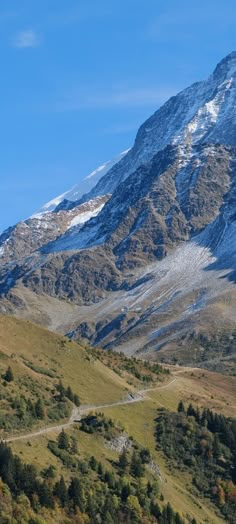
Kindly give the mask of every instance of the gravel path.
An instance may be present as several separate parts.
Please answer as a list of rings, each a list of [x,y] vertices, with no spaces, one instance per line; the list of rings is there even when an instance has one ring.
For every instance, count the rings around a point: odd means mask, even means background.
[[[134,393],[130,393],[126,399],[111,403],[102,404],[98,405],[85,405],[79,407],[73,406],[72,412],[69,420],[67,423],[54,426],[49,426],[30,433],[9,437],[3,441],[7,443],[24,440],[29,440],[33,438],[41,436],[48,433],[55,432],[59,432],[63,429],[67,429],[76,422],[77,422],[81,419],[81,415],[85,414],[92,410],[95,410],[130,404],[142,401],[144,401],[146,393],[154,391],[160,389],[167,388],[177,380],[177,378],[175,378],[167,384],[160,386],[154,388],[144,389]]]

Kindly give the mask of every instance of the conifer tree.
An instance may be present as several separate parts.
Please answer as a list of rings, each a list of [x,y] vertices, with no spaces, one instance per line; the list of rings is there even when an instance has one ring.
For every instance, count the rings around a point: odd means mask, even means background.
[[[104,475],[103,474],[103,467],[100,461],[98,464],[98,466],[97,471],[100,476]]]
[[[4,375],[4,380],[10,383],[11,382],[14,380],[14,376],[13,373],[12,368],[9,366],[6,371]]]
[[[119,464],[120,470],[121,468],[124,472],[125,471],[129,463],[128,458],[127,452],[125,448],[120,455],[119,458]]]
[[[178,410],[178,413],[185,413],[185,408],[182,400],[179,401],[181,402],[179,402],[177,410]]]
[[[96,459],[93,455],[90,459],[89,464],[92,470],[97,471],[98,464]]]
[[[54,494],[60,501],[62,507],[65,507],[68,501],[68,493],[64,478],[62,475],[60,479],[55,485],[54,490]]]
[[[43,482],[39,487],[39,498],[41,505],[42,505],[48,508],[54,508],[54,501],[52,492],[47,482]]]
[[[214,458],[218,459],[220,457],[221,451],[220,441],[218,436],[216,433],[214,436],[212,447],[213,454]]]
[[[76,477],[75,477],[71,479],[71,480],[68,491],[69,498],[72,500],[75,506],[78,506],[81,511],[84,512],[86,507],[86,500],[83,488],[80,480]]]
[[[44,419],[45,415],[45,409],[43,400],[40,398],[39,398],[36,403],[35,406],[35,413],[36,417],[40,419]]]
[[[195,417],[195,410],[191,403],[190,403],[187,409],[187,416],[191,416]]]
[[[134,451],[132,456],[130,468],[130,472],[134,477],[138,477],[138,478],[143,476],[145,469],[144,465],[143,465],[141,460],[140,457],[137,452]]]
[[[58,436],[57,440],[58,442],[58,446],[59,448],[64,450],[68,450],[70,445],[69,438],[63,428],[62,430]]]
[[[70,386],[68,386],[66,390],[65,396],[71,401],[73,402],[74,398],[74,395]]]

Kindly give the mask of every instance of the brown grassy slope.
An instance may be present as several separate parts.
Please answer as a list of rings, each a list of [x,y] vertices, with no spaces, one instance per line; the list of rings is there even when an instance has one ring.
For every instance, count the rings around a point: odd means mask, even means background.
[[[114,401],[123,397],[127,394],[128,385],[124,380],[111,370],[107,368],[99,361],[94,362],[90,360],[84,347],[70,341],[64,337],[54,334],[43,328],[26,321],[19,320],[12,317],[4,316],[0,316],[0,352],[7,357],[6,361],[6,365],[10,363],[13,369],[20,366],[32,376],[38,376],[43,380],[53,380],[57,383],[60,378],[66,387],[70,385],[74,392],[79,395],[82,403],[102,403],[108,401]],[[35,369],[50,370],[54,375],[56,379],[45,378],[44,373],[35,373],[24,366],[26,362],[32,363]]]

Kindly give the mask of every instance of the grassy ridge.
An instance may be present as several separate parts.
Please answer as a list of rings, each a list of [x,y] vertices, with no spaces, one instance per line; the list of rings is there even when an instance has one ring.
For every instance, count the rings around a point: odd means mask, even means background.
[[[70,341],[66,338],[55,334],[43,328],[26,321],[19,320],[11,317],[0,316],[0,354],[2,354],[2,360],[0,357],[0,365],[3,361],[5,368],[10,364],[16,375],[27,375],[33,377],[45,386],[52,383],[55,376],[55,380],[62,379],[65,386],[70,385],[74,392],[78,394],[82,403],[105,403],[108,397],[111,402],[121,398],[127,393],[128,385],[126,381],[111,370],[105,367],[99,360],[92,361],[83,346]],[[51,373],[52,377],[46,375]]]

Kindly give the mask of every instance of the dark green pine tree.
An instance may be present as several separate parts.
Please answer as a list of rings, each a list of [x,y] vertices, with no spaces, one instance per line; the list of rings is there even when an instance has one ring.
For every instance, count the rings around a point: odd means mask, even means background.
[[[98,463],[95,457],[93,456],[92,455],[89,461],[89,464],[92,470],[97,471],[98,465]]]
[[[62,430],[58,436],[57,440],[59,449],[68,450],[70,446],[70,443],[68,435],[65,432],[63,428]]]
[[[169,523],[172,524],[170,523],[174,522],[175,518],[175,514],[169,502],[168,503],[166,507],[166,513],[168,520]]]
[[[104,472],[103,469],[103,467],[100,461],[98,464],[98,466],[97,471],[100,476],[102,476]]]
[[[59,500],[62,507],[65,507],[68,502],[68,492],[63,475],[60,479],[58,482],[57,481],[54,487],[54,494]]]
[[[128,459],[128,455],[126,449],[124,449],[120,455],[119,458],[119,466],[122,471],[125,471],[128,466],[129,462]]]
[[[130,470],[131,475],[136,478],[139,478],[143,476],[144,474],[145,469],[144,465],[143,465],[140,457],[136,451],[134,451],[131,459]]]
[[[74,395],[70,386],[68,386],[66,390],[65,396],[71,401],[73,402],[74,398]]]
[[[163,509],[161,517],[160,516],[159,522],[162,524],[174,524],[175,522],[175,514],[169,502]]]
[[[54,500],[52,491],[47,482],[44,482],[39,486],[38,491],[40,503],[43,506],[53,509],[54,507]]]
[[[177,409],[178,413],[185,413],[185,408],[182,400],[181,399],[178,405],[178,408]]]
[[[200,407],[197,407],[195,415],[196,422],[199,424],[201,423],[201,414],[199,408]]]
[[[19,487],[29,498],[31,498],[35,490],[36,485],[37,471],[36,467],[34,465],[28,464],[24,464],[24,466],[21,462],[21,466],[20,468],[21,472],[19,474],[19,468],[17,473],[14,474],[17,479]],[[15,472],[16,470],[16,463],[17,457],[15,457]]]
[[[14,376],[13,373],[12,368],[9,366],[6,371],[4,375],[4,380],[10,383],[11,382],[14,380]]]
[[[196,413],[194,408],[191,403],[190,403],[187,409],[187,416],[191,416],[195,417],[195,415]]]
[[[152,486],[149,480],[147,483],[146,490],[146,492],[148,497],[151,497],[152,493]]]
[[[45,408],[43,400],[40,397],[35,404],[35,414],[38,419],[44,419],[45,415]]]
[[[217,434],[215,434],[214,437],[212,445],[212,449],[214,458],[217,459],[220,457],[221,453],[221,447],[219,438]]]
[[[85,495],[80,479],[76,477],[75,477],[73,478],[72,478],[69,486],[68,493],[69,498],[72,500],[75,506],[79,507],[80,511],[84,512],[86,508],[86,499]]]
[[[115,480],[114,473],[110,471],[107,470],[104,475],[104,481],[106,482],[110,489],[113,489],[115,485]]]
[[[161,515],[161,510],[159,505],[156,501],[152,500],[151,503],[150,510],[151,514],[158,520],[159,523],[159,519]]]
[[[184,524],[183,521],[183,520],[178,512],[177,512],[175,516],[175,524]]]
[[[122,488],[121,491],[121,499],[123,503],[124,501],[124,504],[131,493],[131,489],[129,484],[127,483],[125,483]]]
[[[204,409],[201,416],[201,424],[203,427],[207,427],[208,425],[208,420],[207,411],[208,410]]]

